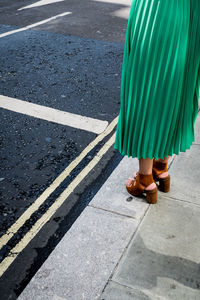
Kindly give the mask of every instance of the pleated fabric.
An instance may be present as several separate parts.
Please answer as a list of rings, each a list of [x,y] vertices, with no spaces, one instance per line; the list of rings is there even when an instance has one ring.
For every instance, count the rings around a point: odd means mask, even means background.
[[[133,0],[130,11],[127,27],[125,43],[121,79],[121,104],[114,147],[124,155],[140,158],[162,158],[183,152],[190,148],[195,139],[194,132],[194,127],[198,111],[198,103],[200,83],[200,0],[175,0],[171,1],[161,0]]]

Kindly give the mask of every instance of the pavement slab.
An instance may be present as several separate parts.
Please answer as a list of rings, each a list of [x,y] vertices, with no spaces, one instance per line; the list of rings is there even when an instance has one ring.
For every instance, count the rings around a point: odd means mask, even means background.
[[[200,144],[200,114],[198,114],[195,124],[195,144]]]
[[[171,198],[189,202],[200,205],[200,181],[199,177],[200,163],[199,156],[200,158],[200,145],[194,143],[191,148],[185,152],[183,152],[176,156],[170,168],[169,172],[172,176],[171,177],[171,189],[167,196]]]
[[[172,200],[161,197],[157,205],[152,205],[143,221],[141,226],[128,248],[117,268],[112,279],[120,284],[127,286],[131,288],[140,290],[151,299],[155,299],[155,296],[160,297],[159,299],[186,299],[195,300],[200,299],[200,273],[199,269],[200,257],[199,253],[200,243],[200,235],[199,231],[200,225],[200,207],[187,203]],[[122,298],[124,300],[130,298]]]
[[[139,300],[149,300],[150,298],[142,292],[139,290],[127,287],[112,281],[110,281],[106,288],[99,299],[100,300],[134,300],[132,299]],[[155,300],[157,299],[155,298],[154,298]]]
[[[125,179],[132,175],[130,170],[135,170],[135,173],[138,168],[138,164],[137,159],[133,159],[125,157],[120,163],[118,168],[115,169],[104,185],[90,203],[89,205],[97,208],[101,208],[109,211],[132,217],[137,220],[141,220],[145,213],[149,205],[144,198],[134,198],[134,202],[133,199],[127,192],[125,188]]]
[[[97,299],[115,266],[137,227],[138,222],[133,219],[102,210],[91,207],[87,207],[48,258],[19,297],[18,299],[23,300],[32,299],[37,300],[58,299],[63,298],[76,300],[85,299]]]
[[[126,156],[122,160],[119,165],[112,173],[106,182],[102,187],[97,194],[90,203],[89,205],[97,208],[101,208],[112,212],[117,213],[131,217],[139,221],[142,219],[149,206],[149,205],[146,201],[145,197],[130,197],[126,190],[125,185],[126,179],[133,176],[134,173],[138,171],[138,162],[137,158],[130,158]],[[174,156],[169,158],[169,165],[173,162]]]

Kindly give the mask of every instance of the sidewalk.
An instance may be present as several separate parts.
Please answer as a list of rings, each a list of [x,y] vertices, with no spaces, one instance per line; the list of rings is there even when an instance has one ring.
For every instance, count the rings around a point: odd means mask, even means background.
[[[196,123],[196,140],[191,149],[177,156],[173,156],[170,160],[171,190],[166,194],[159,192],[157,205],[148,205],[144,199],[138,198],[131,199],[124,188],[124,183],[132,171],[137,171],[138,166],[137,159],[124,158],[60,242],[22,293],[18,299],[23,300],[31,299],[38,300],[80,300],[84,299],[91,300],[97,299],[114,300],[134,300],[161,299],[196,300],[200,299],[200,113]]]

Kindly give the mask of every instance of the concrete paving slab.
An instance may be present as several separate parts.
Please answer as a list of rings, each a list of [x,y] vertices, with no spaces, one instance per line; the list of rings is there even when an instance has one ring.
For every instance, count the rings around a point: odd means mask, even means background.
[[[85,299],[97,299],[103,289],[119,259],[137,227],[138,222],[133,219],[92,207],[87,207],[63,238],[19,297],[18,300],[23,300],[32,299],[36,300],[57,299],[63,298],[76,300]]]
[[[100,300],[149,300],[150,298],[142,292],[139,290],[134,289],[124,286],[110,280],[104,291],[99,299]],[[156,298],[153,299],[156,300]]]
[[[67,300],[67,298],[65,298],[54,295],[55,296],[51,299],[54,300]]]
[[[135,218],[135,219],[140,220],[144,215],[149,205],[146,200],[141,198],[131,197],[127,192],[125,187],[125,183],[128,177],[132,176],[134,172],[138,171],[138,160],[129,158],[125,156],[117,168],[113,171],[111,175],[90,203],[90,206],[106,209],[106,210],[118,213]]]
[[[142,219],[149,205],[146,201],[145,197],[141,198],[137,197],[131,197],[126,190],[125,185],[127,178],[132,177],[134,173],[138,171],[138,158],[129,158],[125,156],[117,168],[113,171],[111,175],[96,195],[94,199],[90,202],[90,206],[106,209],[106,210],[132,217],[138,220]],[[174,156],[169,159],[169,166],[174,158]]]
[[[157,205],[152,205],[149,210],[142,223],[139,230],[130,244],[115,272],[112,279],[120,284],[136,289],[140,289],[144,293],[152,299],[156,299],[155,297],[161,297],[159,299],[195,300],[200,299],[200,273],[199,269],[200,257],[200,235],[199,231],[200,225],[200,207],[189,203],[167,199],[161,197]]]
[[[195,144],[200,144],[200,112],[197,116],[197,118],[195,124]]]
[[[190,202],[200,205],[200,177],[199,179],[200,171],[200,145],[193,144],[190,149],[185,152],[183,152],[176,156],[170,168],[169,173],[171,176],[171,188],[170,192],[166,194],[166,197],[169,197]]]

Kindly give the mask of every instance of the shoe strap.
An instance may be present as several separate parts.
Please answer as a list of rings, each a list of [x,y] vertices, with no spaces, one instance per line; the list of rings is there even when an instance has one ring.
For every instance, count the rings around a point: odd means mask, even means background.
[[[157,175],[160,175],[162,173],[167,172],[167,163],[162,162],[154,160],[153,163],[153,173]]]
[[[147,174],[149,175],[139,173],[138,175],[138,179],[139,183],[145,187],[146,187],[155,182],[153,178],[153,175],[151,174]]]

